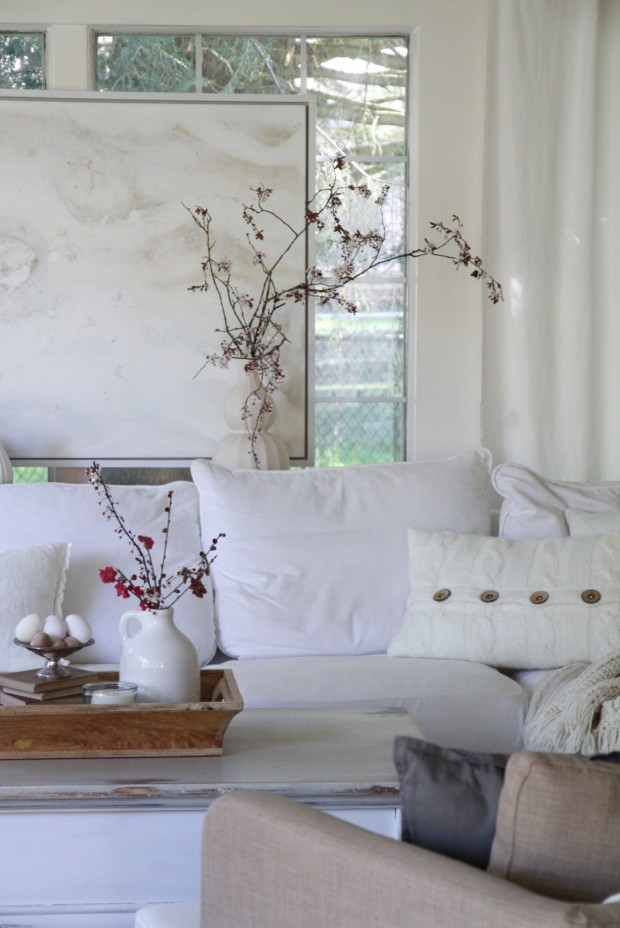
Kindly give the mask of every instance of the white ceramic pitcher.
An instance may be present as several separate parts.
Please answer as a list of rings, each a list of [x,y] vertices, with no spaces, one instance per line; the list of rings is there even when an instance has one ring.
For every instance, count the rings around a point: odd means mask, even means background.
[[[120,634],[122,642],[119,677],[121,681],[136,683],[138,687],[137,702],[161,703],[199,702],[200,697],[200,671],[198,654],[191,640],[176,627],[172,607],[159,610],[131,610],[124,613],[120,621]],[[134,634],[130,634],[130,624],[133,620],[139,623],[140,627]]]

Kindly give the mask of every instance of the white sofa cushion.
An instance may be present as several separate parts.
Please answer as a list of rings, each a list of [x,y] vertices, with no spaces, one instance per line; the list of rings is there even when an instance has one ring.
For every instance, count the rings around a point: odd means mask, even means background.
[[[572,483],[546,479],[525,466],[517,464],[501,464],[494,469],[492,477],[493,485],[502,498],[499,527],[499,533],[502,537],[513,540],[530,538],[561,537],[569,534],[566,518],[566,509],[572,508],[597,512],[620,511],[620,483]]]
[[[192,466],[192,477],[199,490],[204,545],[219,531],[225,532],[213,569],[219,647],[235,658],[320,654],[358,654],[383,652],[402,620],[407,598],[407,529],[409,525],[485,534],[490,532],[489,485],[490,455],[484,449],[438,461],[290,471],[231,471],[199,459]]]
[[[64,543],[59,543],[9,551],[0,552],[0,671],[12,672],[41,667],[43,663],[40,657],[13,643],[16,627],[20,620],[31,613],[37,613],[44,619],[51,614],[57,615],[61,612],[70,552],[70,546]]]
[[[427,739],[439,745],[467,750],[504,752],[508,753],[520,749],[522,725],[528,701],[520,686],[506,675],[493,668],[475,662],[408,658],[394,659],[383,654],[345,657],[332,656],[278,658],[230,661],[216,666],[231,668],[244,700],[244,708],[296,708],[301,707],[374,709],[387,712],[394,707],[407,709]]]
[[[200,901],[193,902],[153,904],[142,907],[136,912],[134,928],[200,928]]]
[[[80,614],[90,623],[96,644],[77,653],[73,659],[82,663],[118,663],[120,652],[119,619],[124,610],[138,606],[117,598],[113,586],[103,584],[99,577],[99,568],[112,565],[133,573],[133,555],[127,542],[116,535],[114,523],[105,520],[95,490],[88,484],[0,484],[0,551],[67,540],[72,545],[71,562],[66,585],[63,612]],[[174,491],[172,521],[168,539],[167,572],[172,573],[182,566],[194,563],[202,546],[199,519],[198,494],[192,483],[188,481],[159,486],[116,486],[112,488],[114,499],[129,528],[134,532],[152,536],[157,542],[162,536],[168,489]],[[201,661],[209,661],[216,650],[211,592],[201,600],[188,593],[175,605],[175,622],[197,647]],[[160,549],[152,551],[156,561]]]
[[[387,653],[396,657],[404,656],[474,660],[505,668],[526,669],[557,667],[575,661],[595,661],[620,648],[620,532],[571,538],[534,539],[517,541],[412,529],[409,533],[411,590],[402,627],[391,643]]]

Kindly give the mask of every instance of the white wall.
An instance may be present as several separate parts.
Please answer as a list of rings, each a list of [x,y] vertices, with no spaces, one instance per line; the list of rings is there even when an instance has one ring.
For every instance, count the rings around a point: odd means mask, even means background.
[[[48,37],[49,89],[88,89],[89,66],[89,28],[143,24],[161,27],[279,29],[381,30],[386,33],[415,30],[419,44],[419,118],[414,112],[412,129],[419,140],[416,192],[412,208],[420,234],[425,235],[430,220],[449,220],[454,212],[462,218],[465,233],[476,253],[480,253],[483,181],[483,137],[486,82],[486,47],[489,0],[385,0],[381,4],[363,0],[208,0],[61,0],[0,0],[0,27],[55,25]],[[417,262],[417,318],[411,328],[415,344],[408,456],[423,459],[477,446],[480,442],[481,314],[483,295],[478,284],[446,262],[425,258]]]

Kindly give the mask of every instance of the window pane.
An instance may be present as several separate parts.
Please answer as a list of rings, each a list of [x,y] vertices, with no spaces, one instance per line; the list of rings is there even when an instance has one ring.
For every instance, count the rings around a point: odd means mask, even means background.
[[[406,139],[407,41],[406,37],[316,37],[308,39],[308,89],[317,94],[317,119],[325,150],[332,155],[336,149],[348,154],[361,154],[373,156],[403,156],[406,149]]]
[[[0,33],[0,89],[45,89],[44,62],[44,34],[24,34]]]
[[[193,35],[142,35],[126,34],[122,35],[98,35],[96,59],[97,65],[97,89],[112,91],[135,92],[190,92],[195,90],[195,49]]]
[[[300,64],[299,40],[292,36],[269,37],[265,36],[220,36],[202,35],[202,59],[203,91],[211,93],[269,93],[286,94],[299,92]]]
[[[401,460],[404,456],[404,405],[399,403],[316,403],[316,466],[334,466],[371,463],[384,463]]]
[[[402,396],[404,391],[405,341],[404,286],[400,284],[359,284],[352,295],[358,305],[358,312],[353,316],[340,309],[317,311],[315,333],[315,353],[316,357],[315,380],[317,401],[327,397],[358,398]]]
[[[47,482],[49,477],[48,467],[38,467],[18,466],[13,468],[13,483],[30,483]]]

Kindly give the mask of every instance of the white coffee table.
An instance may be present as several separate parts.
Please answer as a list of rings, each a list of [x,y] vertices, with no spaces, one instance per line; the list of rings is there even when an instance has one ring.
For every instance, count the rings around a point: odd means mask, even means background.
[[[403,710],[274,710],[243,710],[228,726],[222,757],[106,758],[75,760],[0,760],[0,922],[4,927],[26,925],[39,928],[133,928],[135,910],[147,903],[188,901],[199,898],[200,836],[205,810],[222,793],[240,789],[260,789],[297,799],[384,835],[399,836],[399,789],[391,756],[395,735],[421,736],[411,718]]]

